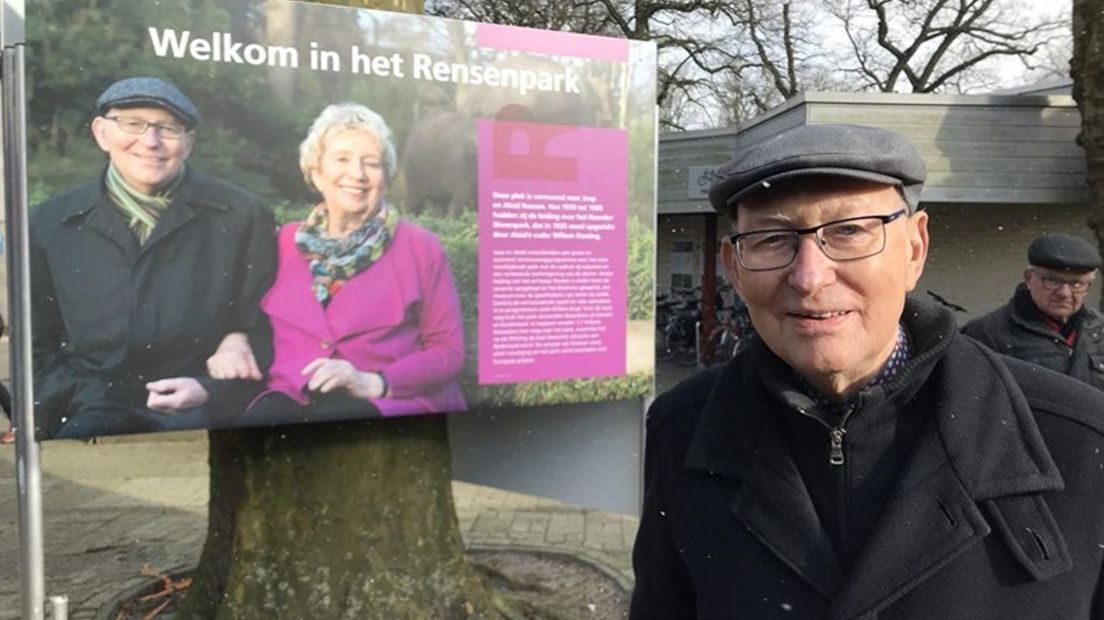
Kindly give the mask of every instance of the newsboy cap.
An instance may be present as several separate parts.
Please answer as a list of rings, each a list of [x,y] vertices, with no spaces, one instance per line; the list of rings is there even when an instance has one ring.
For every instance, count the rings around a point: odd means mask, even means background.
[[[181,91],[171,83],[156,77],[132,77],[115,82],[104,90],[97,100],[97,113],[102,114],[112,108],[125,108],[151,106],[165,109],[172,113],[189,129],[194,128],[199,123],[200,115],[192,101]]]
[[[794,127],[740,151],[718,171],[710,188],[709,197],[713,207],[719,212],[728,213],[743,197],[768,188],[776,182],[802,176],[822,175],[847,177],[898,186],[911,209],[917,209],[926,172],[924,161],[914,146],[903,136],[895,132],[868,126],[836,124],[819,124]]]
[[[1032,241],[1028,249],[1028,263],[1034,266],[1071,271],[1090,271],[1101,267],[1102,261],[1098,249],[1085,239],[1072,235],[1057,233],[1050,233],[1041,236]]]

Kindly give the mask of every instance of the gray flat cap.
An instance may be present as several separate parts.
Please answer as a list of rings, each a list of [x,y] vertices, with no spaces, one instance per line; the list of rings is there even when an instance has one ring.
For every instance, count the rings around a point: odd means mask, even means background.
[[[1058,233],[1053,233],[1040,236],[1031,243],[1028,249],[1028,261],[1031,265],[1059,270],[1080,271],[1087,272],[1101,267],[1102,261],[1098,249],[1085,239],[1071,235]]]
[[[879,128],[855,125],[823,124],[797,126],[740,151],[718,171],[709,191],[710,202],[717,211],[725,213],[732,209],[741,198],[770,187],[773,183],[801,176],[822,175],[849,177],[898,186],[902,189],[906,201],[913,210],[917,209],[926,171],[924,161],[914,146],[900,134]]]
[[[200,117],[198,110],[190,99],[176,87],[167,81],[154,77],[132,77],[115,82],[102,92],[96,103],[98,113],[102,114],[111,108],[128,108],[149,106],[163,108],[177,116],[189,129],[193,128],[199,123]]]

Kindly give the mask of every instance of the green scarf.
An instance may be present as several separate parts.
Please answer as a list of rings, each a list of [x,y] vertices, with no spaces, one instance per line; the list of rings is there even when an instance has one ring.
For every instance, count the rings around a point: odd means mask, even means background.
[[[173,195],[183,181],[186,168],[182,165],[179,173],[165,188],[154,195],[145,194],[134,188],[124,180],[114,165],[110,163],[105,179],[106,190],[111,201],[118,209],[136,236],[141,246],[146,244],[160,216],[171,203]]]

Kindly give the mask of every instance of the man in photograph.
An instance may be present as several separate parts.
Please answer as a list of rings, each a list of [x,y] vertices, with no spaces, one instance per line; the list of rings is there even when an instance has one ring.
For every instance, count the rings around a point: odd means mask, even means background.
[[[194,103],[174,85],[155,77],[132,77],[111,84],[97,100],[90,132],[108,160],[92,179],[33,208],[30,220],[35,400],[40,433],[47,437],[74,438],[123,433],[227,426],[258,389],[270,345],[258,302],[272,280],[275,263],[274,222],[272,214],[255,196],[186,165],[196,139],[200,115]],[[216,363],[238,369],[233,374],[246,380],[214,381],[206,374],[206,363],[213,356]]]
[[[1070,376],[1104,391],[1104,319],[1099,312],[1085,306],[1086,296],[1102,263],[1099,252],[1089,241],[1068,234],[1050,233],[1036,238],[1028,248],[1028,266],[1010,301],[986,315],[967,323],[963,331],[994,350]]]
[[[710,191],[712,206],[731,220],[734,232],[721,247],[726,274],[744,299],[758,336],[725,366],[699,373],[658,398],[648,412],[644,504],[634,551],[635,586],[630,619],[905,619],[968,618],[973,620],[1101,618],[1104,611],[1100,582],[1104,556],[1104,395],[1076,381],[999,354],[960,334],[950,310],[908,296],[922,274],[929,246],[928,218],[919,201],[926,168],[919,152],[902,136],[882,129],[850,125],[799,126],[742,149],[721,170]]]

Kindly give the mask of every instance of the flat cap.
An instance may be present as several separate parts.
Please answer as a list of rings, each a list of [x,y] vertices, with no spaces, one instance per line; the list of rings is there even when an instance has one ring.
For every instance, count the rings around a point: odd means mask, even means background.
[[[1098,249],[1085,239],[1072,235],[1057,233],[1050,233],[1041,236],[1032,241],[1028,249],[1028,261],[1030,265],[1061,270],[1078,271],[1090,271],[1101,267],[1102,261]]]
[[[917,209],[926,172],[924,161],[914,146],[903,136],[895,132],[868,126],[835,124],[800,125],[737,152],[736,156],[719,169],[708,194],[713,207],[719,212],[728,212],[741,198],[770,187],[775,182],[802,176],[823,175],[848,177],[899,186],[910,208]]]
[[[96,104],[98,113],[102,114],[111,108],[126,108],[151,106],[165,109],[172,113],[191,130],[199,123],[200,117],[199,112],[191,100],[173,84],[156,77],[131,77],[116,82],[107,87],[99,97]]]

